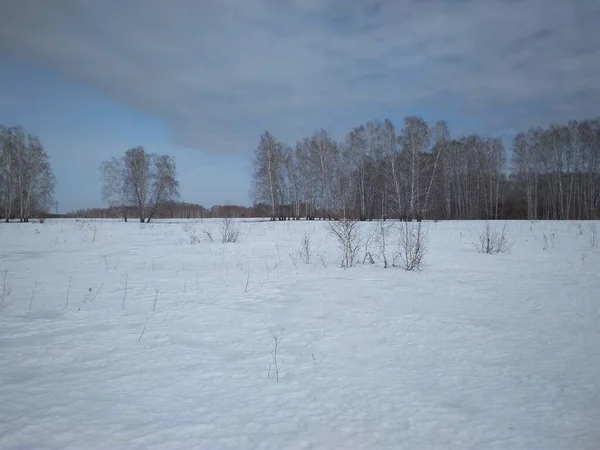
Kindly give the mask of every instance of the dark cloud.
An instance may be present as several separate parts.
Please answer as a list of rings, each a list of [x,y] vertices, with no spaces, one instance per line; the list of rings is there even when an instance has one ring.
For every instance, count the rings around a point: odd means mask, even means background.
[[[600,2],[593,0],[458,0],[388,0],[368,3],[356,0],[179,0],[173,3],[162,0],[63,0],[59,3],[42,0],[15,0],[4,5],[0,20],[0,50],[42,64],[128,105],[165,118],[179,144],[212,151],[243,151],[253,146],[259,133],[267,128],[286,139],[294,139],[323,125],[339,132],[370,118],[364,115],[382,105],[407,113],[419,113],[420,104],[457,103],[464,117],[477,117],[490,132],[597,114],[600,101]]]

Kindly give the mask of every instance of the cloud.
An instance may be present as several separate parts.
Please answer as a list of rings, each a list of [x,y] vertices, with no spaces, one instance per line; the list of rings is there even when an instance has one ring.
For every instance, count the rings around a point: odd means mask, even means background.
[[[385,110],[406,114],[419,113],[423,105],[448,110],[466,118],[477,117],[489,132],[597,114],[600,92],[597,80],[600,67],[600,4],[594,0],[383,0],[372,2],[356,0],[179,0],[173,3],[162,0],[62,0],[59,4],[42,0],[20,0],[4,5],[0,21],[0,49],[43,65],[134,108],[162,117],[170,126],[176,143],[213,152],[251,152],[261,132],[268,129],[291,142],[323,126],[339,134]]]

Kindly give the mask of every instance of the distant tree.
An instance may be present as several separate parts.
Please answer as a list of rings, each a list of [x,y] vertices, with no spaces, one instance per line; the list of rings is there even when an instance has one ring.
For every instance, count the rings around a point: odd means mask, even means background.
[[[179,198],[179,184],[177,180],[176,165],[174,160],[171,156],[148,153],[141,147],[135,147],[126,151],[125,155],[120,158],[113,158],[103,163],[100,168],[101,178],[103,184],[102,191],[103,198],[117,217],[127,220],[126,212],[130,206],[134,206],[141,223],[149,222],[154,219],[162,206]]]
[[[252,200],[256,203],[264,202],[270,205],[270,210],[271,220],[275,220],[279,212],[280,196],[282,189],[282,176],[284,165],[284,160],[282,148],[282,144],[271,134],[268,131],[262,134],[258,145],[255,152],[252,196]]]
[[[123,159],[112,157],[110,160],[103,162],[100,169],[102,184],[102,197],[108,204],[110,210],[114,216],[127,222],[127,210],[128,202],[127,193],[125,187],[125,168]]]
[[[28,222],[32,215],[47,211],[51,207],[55,184],[55,179],[51,169],[48,156],[37,136],[27,134],[22,127],[8,127],[0,126],[0,208],[6,221],[18,214],[20,221]]]
[[[12,214],[13,201],[15,189],[14,177],[15,169],[14,167],[15,163],[12,148],[10,144],[9,133],[8,129],[0,124],[0,204],[2,216],[8,222]]]
[[[416,116],[409,116],[404,119],[404,124],[400,138],[401,144],[408,170],[406,176],[408,186],[408,213],[410,219],[421,218],[425,209],[425,204],[426,186],[425,179],[428,169],[427,160],[424,155],[430,141],[431,135],[426,121],[420,117]]]

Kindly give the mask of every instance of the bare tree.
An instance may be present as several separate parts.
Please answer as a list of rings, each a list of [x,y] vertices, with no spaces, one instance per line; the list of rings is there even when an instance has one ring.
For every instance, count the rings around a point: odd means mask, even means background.
[[[271,220],[274,220],[278,214],[278,199],[281,187],[280,183],[281,181],[282,157],[281,145],[272,134],[267,131],[261,135],[260,141],[256,149],[254,163],[254,171],[252,197],[255,203],[265,202],[269,204],[271,208]]]
[[[374,238],[379,250],[378,254],[379,258],[384,265],[384,269],[389,267],[388,250],[389,239],[394,227],[394,222],[388,222],[381,220],[377,224],[375,231]]]
[[[151,155],[151,159],[153,168],[151,175],[151,187],[149,199],[149,205],[148,222],[155,217],[164,203],[175,199],[179,197],[179,184],[177,180],[177,175],[175,161],[171,156],[165,154],[161,155]]]
[[[102,198],[108,203],[110,211],[118,218],[127,222],[127,213],[128,199],[125,187],[125,170],[123,160],[114,157],[109,160],[102,163],[100,170],[102,185]]]
[[[14,165],[15,164],[13,151],[10,140],[9,129],[0,125],[0,207],[2,207],[2,217],[5,217],[7,223],[9,221],[12,214],[13,201],[15,188],[14,177],[15,172]]]
[[[100,168],[103,185],[102,191],[104,199],[118,216],[125,218],[124,212],[127,205],[135,207],[141,223],[149,222],[153,219],[164,204],[176,200],[179,195],[179,184],[177,180],[176,167],[174,159],[168,155],[148,154],[143,147],[135,147],[126,151],[125,155],[120,159],[114,158],[103,163]]]
[[[334,189],[333,185],[334,177],[334,168],[338,162],[339,148],[336,142],[334,142],[327,130],[321,129],[313,134],[309,141],[309,146],[310,156],[313,160],[313,164],[318,168],[321,198],[320,205],[322,211],[331,218],[333,206],[333,195]]]
[[[311,149],[310,140],[307,138],[296,143],[296,158],[300,181],[300,187],[305,206],[306,218],[310,220],[315,219],[317,204],[319,198],[320,188],[318,163],[313,156]]]
[[[421,117],[415,116],[409,116],[404,119],[404,125],[400,139],[404,154],[405,153],[407,162],[408,200],[408,210],[409,218],[420,220],[424,209],[424,196],[425,190],[423,184],[426,169],[423,156],[430,140],[430,134],[427,123]]]
[[[20,221],[27,222],[32,215],[38,213],[46,211],[50,208],[55,186],[55,179],[51,169],[48,156],[37,136],[27,134],[22,127],[0,127],[0,197],[3,214],[8,222],[14,214],[18,213]]]
[[[421,222],[400,222],[398,232],[398,249],[394,259],[394,264],[398,263],[398,265],[407,271],[422,270],[424,263],[424,259],[427,253],[427,247],[428,243],[427,236],[427,232],[423,227]]]
[[[149,156],[145,151],[143,147],[135,147],[126,151],[124,158],[124,184],[125,192],[130,202],[136,207],[141,224],[145,222],[151,187],[150,185],[151,181],[150,166],[151,162]]]
[[[20,197],[21,211],[21,219],[27,222],[34,212],[38,213],[47,211],[51,207],[55,185],[55,179],[50,166],[49,159],[39,139],[35,136],[29,135],[24,164],[22,190]]]
[[[341,268],[348,268],[353,266],[356,259],[356,256],[362,244],[362,240],[360,227],[360,223],[355,219],[345,219],[329,222],[326,227],[329,233],[336,238],[341,254]]]

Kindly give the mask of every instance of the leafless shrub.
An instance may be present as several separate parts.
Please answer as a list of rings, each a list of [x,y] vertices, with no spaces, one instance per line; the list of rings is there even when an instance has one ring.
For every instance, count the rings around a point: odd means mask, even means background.
[[[213,237],[211,233],[205,230],[203,230],[203,232],[205,235],[207,241],[213,243],[214,241]]]
[[[311,238],[307,231],[305,231],[301,242],[301,246],[299,252],[299,256],[302,261],[306,264],[310,264],[312,259],[312,251]]]
[[[387,250],[387,245],[389,237],[394,225],[394,222],[387,222],[380,220],[377,225],[374,238],[378,248],[378,257],[384,265],[386,269],[389,265]]]
[[[196,229],[190,224],[186,223],[182,225],[182,229],[187,235],[189,243],[193,245],[200,242],[199,238],[198,238]]]
[[[407,271],[422,270],[424,263],[424,259],[427,253],[427,247],[428,243],[427,236],[427,232],[423,227],[421,222],[400,222],[398,232],[398,247],[397,252],[394,257],[394,265],[398,265]]]
[[[233,243],[237,242],[241,234],[241,230],[239,228],[231,218],[225,218],[220,221],[219,230],[221,234],[223,244],[224,243]]]
[[[342,268],[347,268],[353,266],[359,249],[361,246],[362,241],[359,222],[354,219],[346,219],[348,218],[329,222],[326,225],[327,231],[337,239],[342,258],[341,265]]]
[[[588,237],[589,243],[592,248],[596,248],[599,246],[600,242],[600,234],[597,228],[597,226],[595,222],[594,222],[589,225],[589,233]]]
[[[322,253],[318,253],[319,259],[324,268],[327,268],[327,265],[325,261],[325,257],[326,255]]]
[[[496,227],[492,227],[491,223],[486,222],[482,231],[478,237],[478,241],[474,244],[479,253],[492,254],[496,254],[508,252],[512,245],[508,240],[507,234],[508,232],[508,223],[505,222],[500,230],[496,229]],[[545,238],[545,243],[547,243],[547,238]]]

